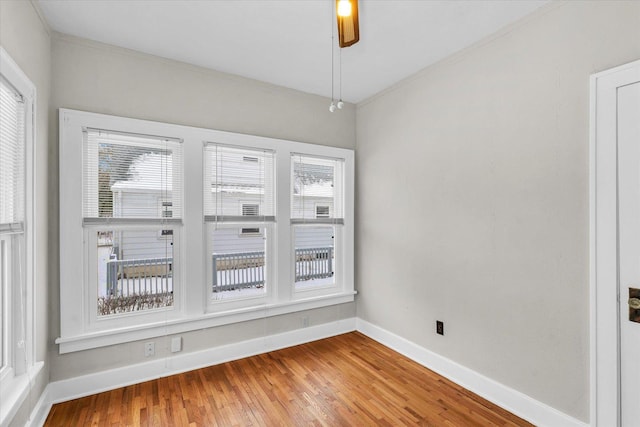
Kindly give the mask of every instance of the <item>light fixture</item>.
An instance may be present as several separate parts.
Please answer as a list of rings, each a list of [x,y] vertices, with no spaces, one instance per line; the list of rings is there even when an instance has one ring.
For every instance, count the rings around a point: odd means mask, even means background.
[[[334,11],[336,16],[339,50],[340,54],[339,59],[339,100],[335,103],[334,92],[334,54],[335,50],[334,39],[334,28],[332,23],[332,42],[331,46],[332,50],[331,64],[332,74],[331,82],[332,86],[331,91],[331,103],[328,110],[332,113],[344,107],[344,103],[342,99],[342,48],[351,46],[359,41],[358,5],[357,0],[335,0],[336,2]],[[332,21],[333,19],[333,11],[332,13]]]
[[[339,45],[342,48],[351,46],[359,41],[359,31],[358,8],[357,0],[336,0],[337,22]]]
[[[338,17],[346,17],[350,16],[352,12],[352,8],[351,3],[347,0],[337,0],[337,13]]]

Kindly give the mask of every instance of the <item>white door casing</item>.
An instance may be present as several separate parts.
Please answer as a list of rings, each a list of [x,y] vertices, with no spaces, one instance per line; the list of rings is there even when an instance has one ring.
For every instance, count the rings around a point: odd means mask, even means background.
[[[637,391],[640,384],[640,323],[632,322],[629,317],[628,301],[630,297],[629,287],[640,289],[640,81],[618,88],[617,118],[618,144],[619,206],[618,211],[619,221],[619,253],[620,349],[620,418],[622,426],[640,426],[640,395]]]
[[[629,427],[640,424],[640,398],[633,391],[633,384],[640,383],[640,324],[628,321],[628,286],[640,287],[640,60],[592,76],[590,201],[591,225],[590,235],[591,264],[591,426],[618,426]]]

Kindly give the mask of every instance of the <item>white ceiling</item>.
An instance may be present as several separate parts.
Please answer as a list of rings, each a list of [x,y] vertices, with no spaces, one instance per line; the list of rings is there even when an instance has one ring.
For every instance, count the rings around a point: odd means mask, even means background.
[[[82,1],[38,0],[44,14],[54,31],[65,33],[312,93],[330,97],[332,48],[335,56],[335,98],[339,97],[338,63],[342,55],[342,99],[358,103],[425,67],[466,47],[530,13],[548,1],[542,0],[444,0],[359,0],[361,42],[340,51],[331,38],[335,22],[332,17],[334,2],[330,0],[89,0]]]

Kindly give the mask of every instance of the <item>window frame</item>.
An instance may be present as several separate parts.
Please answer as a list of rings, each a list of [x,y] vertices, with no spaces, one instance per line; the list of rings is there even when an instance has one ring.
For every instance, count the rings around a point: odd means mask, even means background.
[[[60,109],[60,218],[61,336],[56,340],[60,353],[64,353],[194,330],[349,302],[354,300],[353,261],[353,220],[354,154],[353,150],[243,134],[64,109]],[[107,328],[95,330],[86,328],[86,313],[79,313],[76,304],[82,305],[83,284],[74,273],[86,262],[80,229],[82,211],[78,206],[78,194],[82,194],[81,177],[82,152],[78,135],[83,127],[113,130],[183,139],[183,214],[180,227],[181,241],[179,250],[183,265],[179,272],[182,285],[180,304],[172,315],[166,315],[160,320],[140,325],[125,325],[117,330]],[[269,279],[272,285],[264,297],[245,299],[228,304],[214,301],[209,297],[207,274],[206,224],[203,220],[203,184],[204,172],[203,151],[206,144],[212,143],[241,148],[275,151],[275,222],[263,222],[261,218],[248,222],[224,223],[234,227],[268,227],[268,249],[273,256],[269,257]],[[340,158],[345,160],[344,187],[345,222],[343,228],[344,236],[340,253],[342,267],[334,288],[314,295],[295,293],[294,274],[289,260],[293,245],[290,218],[291,153],[303,153],[315,156]]]
[[[19,292],[11,292],[11,289],[0,289],[4,294],[2,327],[6,332],[2,339],[8,338],[2,346],[9,363],[0,373],[0,399],[3,403],[0,407],[0,425],[13,417],[26,395],[30,380],[43,367],[43,362],[36,362],[35,329],[35,293],[34,286],[36,279],[35,259],[37,230],[34,218],[35,214],[35,158],[37,93],[35,86],[4,48],[0,47],[0,74],[22,96],[24,104],[24,205],[23,232],[15,233],[23,236],[20,250],[24,255],[23,289]],[[12,239],[11,234],[3,233],[2,240]],[[24,300],[20,300],[20,293],[24,294]],[[14,342],[19,336],[21,343]]]

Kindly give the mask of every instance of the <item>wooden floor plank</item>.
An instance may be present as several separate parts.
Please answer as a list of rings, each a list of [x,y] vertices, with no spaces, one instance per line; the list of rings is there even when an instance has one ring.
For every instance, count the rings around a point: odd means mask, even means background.
[[[357,332],[335,337],[122,388],[54,405],[44,426],[129,426],[330,426],[390,426],[405,425],[438,426],[531,426],[527,422],[403,356]]]

